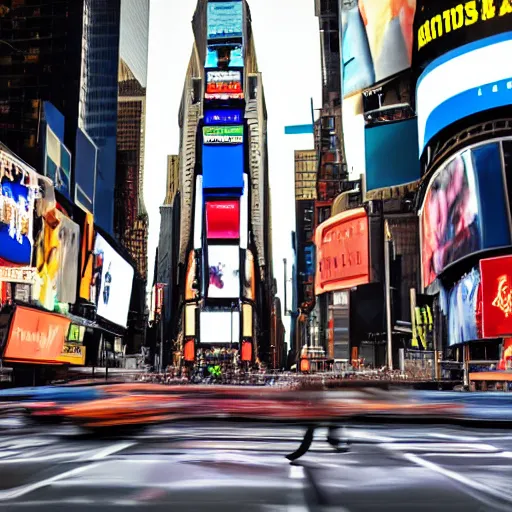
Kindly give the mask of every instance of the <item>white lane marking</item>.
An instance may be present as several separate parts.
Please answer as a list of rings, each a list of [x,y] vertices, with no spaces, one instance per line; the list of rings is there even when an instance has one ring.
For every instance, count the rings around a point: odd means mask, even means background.
[[[465,486],[484,494],[490,495],[500,500],[505,499],[511,501],[512,499],[512,494],[502,490],[495,490],[489,486],[470,479],[454,471],[442,467],[430,461],[428,461],[414,454],[407,453],[409,454],[404,454],[404,457],[411,462],[458,482]]]
[[[470,444],[458,443],[384,443],[380,446],[385,449],[396,451],[408,451],[412,450],[424,452],[469,452],[476,452],[492,454],[501,452],[500,450],[492,445],[479,443]]]
[[[86,456],[79,460],[86,460],[90,461],[95,460],[100,460],[123,450],[132,446],[136,444],[135,442],[121,442],[114,444],[100,450],[91,456]]]
[[[66,478],[74,477],[101,465],[101,463],[97,463],[95,464],[82,466],[74,469],[37,482],[30,484],[7,490],[0,491],[0,501],[4,501],[18,498],[39,489],[50,485]]]
[[[290,466],[289,477],[289,478],[294,479],[304,479],[305,477],[304,468],[301,466]]]
[[[25,463],[44,462],[53,461],[61,459],[70,459],[72,460],[76,457],[83,456],[85,452],[67,452],[69,453],[52,454],[44,456],[34,457],[28,457],[26,456],[18,458],[14,457],[4,460],[0,460],[0,465],[13,464]]]
[[[454,434],[438,433],[434,433],[428,434],[432,437],[440,438],[445,439],[457,440],[471,442],[477,442],[481,440],[477,437],[460,435]]]

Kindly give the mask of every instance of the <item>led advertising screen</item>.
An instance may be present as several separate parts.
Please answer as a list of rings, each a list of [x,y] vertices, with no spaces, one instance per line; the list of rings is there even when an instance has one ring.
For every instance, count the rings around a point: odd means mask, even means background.
[[[94,213],[94,202],[96,186],[96,176],[98,153],[98,149],[90,137],[81,129],[77,129],[76,140],[74,174],[75,172],[75,202],[82,208],[88,212]]]
[[[508,209],[503,180],[502,147],[501,141],[497,141],[478,145],[460,152],[445,163],[441,167],[434,175],[427,191],[420,213],[420,219],[423,287],[429,286],[447,266],[477,251],[510,245],[511,240]]]
[[[243,111],[238,109],[231,110],[231,109],[222,110],[218,109],[208,110],[204,113],[204,119],[205,125],[237,125],[242,124],[244,117]]]
[[[512,336],[512,256],[504,256],[486,259],[480,261],[480,266],[482,286],[482,321],[483,337],[488,338]]]
[[[244,97],[242,85],[242,75],[241,71],[206,71],[206,88],[205,99],[210,100],[222,100],[243,99]]]
[[[203,144],[202,156],[203,174],[203,189],[207,195],[209,189],[229,189],[241,194],[243,187],[244,153],[244,144],[230,145],[211,145]]]
[[[240,254],[238,245],[208,245],[208,252],[209,278],[208,298],[238,299],[240,295]]]
[[[239,45],[234,46],[230,45],[218,45],[216,46],[208,46],[207,51],[205,66],[206,69],[219,68],[244,68],[243,47]]]
[[[70,199],[71,195],[71,154],[64,144],[63,144],[52,130],[47,124],[45,136],[45,151],[44,174],[53,182],[55,189],[62,193],[66,198]]]
[[[240,339],[240,313],[237,311],[201,311],[200,316],[200,340],[201,344],[222,344],[239,343]]]
[[[93,277],[91,285],[91,300],[97,305],[97,314],[107,320],[122,327],[126,327],[130,303],[134,272],[134,268],[120,256],[100,234],[96,234],[94,249],[94,260]]]
[[[243,126],[205,126],[203,129],[203,140],[204,144],[239,144],[243,143]]]
[[[416,6],[416,0],[354,0],[350,2],[344,2],[342,9],[342,89],[344,97],[348,97],[368,87],[410,67],[411,63],[413,38],[413,23]]]
[[[240,200],[214,200],[206,202],[207,239],[238,239],[240,236]]]
[[[480,283],[480,274],[478,269],[474,269],[460,280],[450,291],[448,297],[448,343],[450,346],[470,341],[473,341],[481,338],[477,326],[477,316],[479,311],[480,297],[479,293]]]
[[[32,245],[33,215],[34,209],[35,191],[37,187],[36,175],[23,166],[22,163],[0,148],[0,265],[7,266],[31,265]]]
[[[317,258],[315,286],[317,295],[327,292],[351,288],[370,282],[369,248],[369,236],[368,217],[364,208],[357,208],[339,214],[327,220],[316,229],[315,244],[317,248]]]
[[[420,180],[420,166],[417,146],[415,142],[417,137],[417,120],[413,118],[405,121],[389,122],[365,128],[366,175],[366,192],[370,191],[407,184]]]
[[[429,64],[418,80],[416,91],[416,103],[418,118],[418,140],[420,152],[422,152],[431,139],[454,122],[472,115],[495,108],[506,106],[512,104],[512,61],[509,57],[512,53],[512,31],[467,44],[449,52]]]
[[[243,38],[243,4],[241,0],[236,1],[228,1],[208,2],[207,17],[207,40]]]

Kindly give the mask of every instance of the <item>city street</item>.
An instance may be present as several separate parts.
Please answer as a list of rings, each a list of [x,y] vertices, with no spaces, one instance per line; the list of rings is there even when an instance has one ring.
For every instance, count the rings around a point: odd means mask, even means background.
[[[293,465],[284,457],[300,445],[304,429],[293,427],[232,423],[176,423],[157,426],[124,438],[101,439],[65,426],[34,427],[27,425],[20,416],[1,418],[0,465],[0,507],[7,510],[109,510],[127,506],[141,509],[184,510],[344,510],[349,511],[378,510],[509,510],[512,504],[509,482],[512,475],[512,433],[508,431],[461,429],[450,427],[387,426],[383,427],[352,426],[344,431],[350,443],[348,451],[337,453],[325,441],[327,429],[318,429],[311,451]]]

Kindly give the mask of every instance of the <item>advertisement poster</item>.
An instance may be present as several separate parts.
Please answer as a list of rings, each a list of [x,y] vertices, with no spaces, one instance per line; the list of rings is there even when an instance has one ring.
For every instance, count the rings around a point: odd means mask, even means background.
[[[208,245],[209,281],[208,298],[229,298],[238,299],[240,295],[240,255],[238,246],[214,245]]]
[[[4,354],[4,359],[10,359],[43,362],[56,362],[61,354],[71,321],[67,318],[62,316],[17,306],[11,324],[9,336]]]
[[[227,109],[223,110],[219,109],[215,109],[211,110],[207,110],[204,114],[204,119],[205,125],[227,125],[240,124],[243,122],[244,116],[242,110],[236,109]]]
[[[226,145],[215,144],[211,145],[203,144],[202,151],[203,175],[203,188],[206,192],[210,189],[234,189],[241,194],[244,186],[244,144]]]
[[[214,100],[244,99],[244,96],[242,86],[242,75],[240,71],[206,71],[206,88],[205,99]]]
[[[90,288],[92,280],[92,273],[94,257],[93,258],[94,242],[94,216],[88,212],[85,217],[81,242],[80,259],[81,263],[80,268],[81,275],[80,282],[80,298],[81,298],[87,301],[92,301],[90,292]]]
[[[251,300],[256,300],[256,291],[255,270],[255,266],[254,257],[252,251],[246,249],[245,256],[245,261],[244,284],[244,298]]]
[[[341,213],[329,219],[318,227],[315,236],[317,251],[317,261],[315,285],[317,295],[330,291],[350,288],[369,283],[370,279],[369,252],[369,241],[368,218],[364,208],[358,208]]]
[[[211,312],[201,311],[200,316],[200,339],[202,344],[222,344],[239,343],[240,339],[240,313],[237,311],[213,311]]]
[[[509,217],[505,194],[500,143],[489,143],[466,150],[456,155],[439,169],[429,185],[420,214],[422,267],[423,287],[429,286],[447,266],[477,251],[510,245]]]
[[[483,337],[487,338],[504,337],[512,335],[512,256],[505,256],[480,260],[480,266],[482,286],[482,317]]]
[[[205,69],[218,68],[244,68],[243,47],[240,45],[233,46],[229,45],[219,45],[217,46],[209,46],[207,49],[207,53],[205,65]]]
[[[480,273],[478,269],[474,269],[457,283],[449,293],[448,332],[448,343],[450,346],[470,341],[478,340],[482,336],[478,333],[477,322],[477,315],[479,308],[479,301]]]
[[[96,175],[98,155],[98,148],[86,132],[78,128],[76,136],[75,163],[74,169],[76,186],[75,187],[75,202],[87,212],[94,214],[94,204],[96,185]]]
[[[0,265],[7,266],[15,266],[30,265],[32,250],[32,237],[34,205],[37,188],[37,180],[34,173],[26,168],[6,151],[0,149]]]
[[[85,365],[86,348],[83,344],[86,327],[74,324],[70,324],[67,338],[64,343],[62,353],[57,359],[59,362],[72,364],[73,365]]]
[[[44,174],[53,182],[55,189],[62,193],[66,198],[70,199],[71,195],[71,153],[52,130],[48,124],[46,128],[45,141],[46,148],[45,155],[45,167]]]
[[[134,273],[133,267],[122,258],[98,232],[95,239],[94,252],[94,264],[91,291],[91,300],[97,305],[97,314],[107,320],[126,328],[131,297]]]
[[[243,143],[243,126],[205,126],[203,129],[203,142],[206,144],[239,144]]]
[[[206,201],[206,208],[207,234],[207,239],[238,239],[240,236],[240,200],[219,200],[217,201]]]
[[[36,236],[34,247],[35,266],[37,271],[37,278],[33,288],[33,299],[46,309],[54,311],[59,303],[75,303],[77,294],[78,264],[80,233],[79,226],[58,210],[55,210],[43,218],[38,219],[38,232]]]
[[[243,38],[243,2],[239,0],[234,1],[212,2],[208,2],[207,19],[207,39],[211,40]]]
[[[414,50],[413,61],[415,66],[424,67],[433,60],[450,51],[485,38],[510,31],[512,26],[512,5],[510,0],[465,0],[417,0],[417,7],[414,22]]]
[[[343,81],[342,88],[344,97],[348,97],[411,66],[413,38],[413,24],[416,7],[416,0],[353,0],[342,4],[342,63]]]

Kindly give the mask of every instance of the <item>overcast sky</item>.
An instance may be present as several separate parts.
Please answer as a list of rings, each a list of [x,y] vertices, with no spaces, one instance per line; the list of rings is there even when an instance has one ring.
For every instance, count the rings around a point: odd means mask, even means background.
[[[284,136],[285,125],[311,123],[310,98],[313,97],[316,109],[321,107],[321,76],[318,20],[314,15],[314,0],[249,0],[259,68],[262,73],[268,114],[269,160],[273,207],[273,236],[274,270],[279,289],[279,295],[283,301],[283,258],[292,259],[291,236],[295,224],[294,201],[294,149],[311,149],[313,145],[312,135]],[[155,251],[157,246],[160,217],[159,207],[165,197],[166,157],[170,154],[177,154],[179,142],[178,111],[182,93],[186,68],[191,54],[192,40],[191,20],[197,0],[151,0],[150,15],[145,167],[145,202],[150,218],[149,249],[149,279],[152,284]],[[291,263],[287,276],[291,276]],[[288,321],[286,327],[289,335]]]

